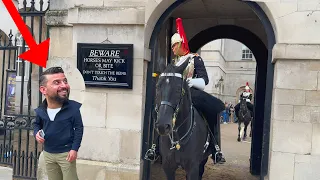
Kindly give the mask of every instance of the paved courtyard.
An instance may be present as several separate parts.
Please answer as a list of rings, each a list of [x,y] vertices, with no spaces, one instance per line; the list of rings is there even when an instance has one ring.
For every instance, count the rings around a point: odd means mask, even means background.
[[[237,124],[221,124],[222,142],[222,149],[226,157],[227,163],[223,165],[213,165],[210,159],[207,164],[203,180],[210,180],[214,179],[221,180],[255,180],[259,179],[249,174],[249,158],[250,154],[251,138],[248,137],[247,141],[237,142]],[[151,180],[165,180],[164,174],[161,168],[159,163],[157,163],[152,165]],[[0,167],[0,180],[12,180],[12,169],[5,167]],[[177,170],[176,180],[185,180],[185,173],[181,170]],[[248,135],[250,132],[250,128],[248,128]]]
[[[12,180],[12,170],[11,168],[3,167],[0,166],[0,180]]]

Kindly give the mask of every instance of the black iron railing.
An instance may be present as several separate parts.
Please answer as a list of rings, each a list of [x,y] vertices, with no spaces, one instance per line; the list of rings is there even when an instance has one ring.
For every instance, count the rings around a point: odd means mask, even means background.
[[[37,179],[37,167],[40,154],[42,150],[42,146],[37,143],[33,135],[33,123],[35,119],[35,114],[33,109],[37,107],[42,101],[42,96],[38,89],[39,85],[38,83],[39,77],[42,71],[41,67],[32,64],[19,58],[19,55],[28,50],[28,46],[20,33],[14,34],[12,31],[7,35],[0,31],[0,165],[5,166],[9,166],[13,168],[13,179]],[[45,13],[49,8],[49,1],[40,0],[37,4],[34,0],[20,0],[22,7],[19,12],[34,38],[37,44],[48,38],[47,28],[44,22]]]

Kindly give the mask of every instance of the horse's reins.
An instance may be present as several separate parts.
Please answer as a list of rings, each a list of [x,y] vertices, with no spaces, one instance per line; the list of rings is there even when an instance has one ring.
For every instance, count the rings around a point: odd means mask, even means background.
[[[171,135],[169,133],[169,138],[171,142],[171,150],[176,148],[178,151],[180,148],[180,142],[182,141],[190,134],[189,139],[191,135],[194,127],[195,127],[194,116],[194,110],[192,104],[190,113],[191,117],[191,124],[188,130],[184,136],[177,141],[174,141],[174,137],[173,133],[175,132],[177,133],[179,128],[186,122],[186,119],[190,116],[187,116],[181,124],[175,129],[174,128],[175,123],[177,115],[179,111],[179,107],[181,103],[182,99],[184,95],[185,91],[183,88],[183,82],[182,80],[181,92],[179,102],[175,108],[172,103],[167,101],[161,101],[160,106],[162,105],[166,105],[174,109],[173,120],[173,125]],[[163,73],[159,76],[166,77],[177,77],[183,79],[182,74],[176,73]],[[191,98],[191,94],[189,90],[189,98],[190,102],[192,102]]]
[[[249,112],[247,106],[246,105],[246,101],[244,104],[243,105],[241,101],[240,108],[242,104],[244,107],[245,105],[246,109],[245,107],[246,113],[244,115],[242,110],[241,112],[242,118],[244,118],[246,114],[250,113]]]

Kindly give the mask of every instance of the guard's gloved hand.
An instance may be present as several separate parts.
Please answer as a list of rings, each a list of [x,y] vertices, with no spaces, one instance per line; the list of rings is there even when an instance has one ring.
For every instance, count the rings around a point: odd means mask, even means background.
[[[185,81],[187,81],[188,85],[190,88],[192,87],[196,88],[200,90],[204,90],[205,86],[205,82],[203,78],[189,78]]]

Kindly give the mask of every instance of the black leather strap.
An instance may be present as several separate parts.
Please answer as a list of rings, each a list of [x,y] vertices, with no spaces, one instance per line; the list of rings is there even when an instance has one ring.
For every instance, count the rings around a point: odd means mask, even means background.
[[[172,103],[171,103],[167,101],[161,101],[161,105],[167,105],[173,108],[174,110],[175,108]]]

